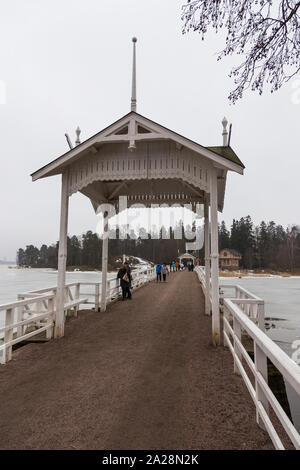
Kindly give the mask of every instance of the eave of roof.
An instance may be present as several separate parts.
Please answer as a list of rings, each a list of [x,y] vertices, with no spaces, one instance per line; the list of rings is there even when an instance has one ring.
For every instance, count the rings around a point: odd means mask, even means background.
[[[214,146],[212,147],[207,147],[205,148],[209,150],[228,160],[229,160],[239,165],[243,168],[245,168],[244,164],[241,161],[237,155],[234,151],[230,146]]]
[[[32,173],[30,176],[32,177],[38,172],[42,170],[51,164],[58,161],[67,155],[72,153],[74,149],[78,150],[82,146],[86,144],[89,141],[93,140],[100,132],[104,132],[109,129],[112,125],[116,124],[121,121],[125,118],[129,116],[132,112],[129,112],[116,121],[100,131],[90,137],[72,149],[71,149],[58,157],[45,165]]]
[[[196,145],[200,148],[207,150],[237,165],[244,170],[245,167],[241,161],[231,147],[205,147],[198,143],[175,132],[160,124],[159,124],[152,120],[133,111],[131,111],[119,119],[105,128],[103,129],[72,149],[58,157],[31,174],[31,178],[35,179],[35,175],[45,169],[49,166],[52,165],[60,160],[62,160],[70,154],[71,158],[72,153],[80,151],[80,147],[86,146],[87,143],[92,140],[98,135],[105,132],[123,120],[130,117],[132,115],[136,115],[136,116],[146,120],[155,125],[169,132],[191,144]]]

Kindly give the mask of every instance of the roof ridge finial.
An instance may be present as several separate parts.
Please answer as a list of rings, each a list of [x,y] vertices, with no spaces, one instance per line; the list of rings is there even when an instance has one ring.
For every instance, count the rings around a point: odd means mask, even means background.
[[[222,132],[223,140],[223,146],[227,146],[228,144],[228,133],[227,129],[228,121],[225,116],[222,121],[223,129],[223,134]]]
[[[81,130],[79,127],[80,126],[78,126],[75,132],[76,132],[77,138],[75,144],[77,146],[81,144],[80,138]]]
[[[132,78],[132,87],[131,106],[131,111],[132,111],[136,112],[137,108],[137,104],[136,87],[136,46],[137,38],[135,37],[132,38],[133,46],[133,59]]]

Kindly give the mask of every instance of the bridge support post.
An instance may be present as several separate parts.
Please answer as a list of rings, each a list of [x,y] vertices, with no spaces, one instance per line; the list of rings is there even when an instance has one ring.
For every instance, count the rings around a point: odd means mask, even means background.
[[[64,316],[65,294],[66,263],[67,261],[67,238],[68,220],[69,198],[68,190],[69,182],[68,170],[63,172],[62,177],[61,204],[60,227],[59,247],[58,256],[58,279],[56,299],[56,312],[54,336],[57,338],[64,336],[64,324],[65,320]]]
[[[260,348],[255,341],[254,348],[255,368],[257,372],[261,374],[267,384],[268,382],[268,372],[267,357],[261,348]],[[255,382],[256,396],[257,402],[260,402],[268,416],[269,414],[269,403],[267,398],[256,377]],[[265,430],[266,429],[263,421],[260,415],[258,408],[257,407],[256,416],[257,422],[260,427]]]
[[[106,311],[107,295],[107,276],[108,254],[108,213],[106,210],[103,214],[103,231],[102,254],[102,273],[101,296],[101,312],[102,312]]]
[[[211,312],[210,291],[210,245],[209,222],[209,207],[208,194],[205,195],[204,208],[205,227],[204,229],[205,251],[205,314],[209,316]]]
[[[210,196],[211,218],[211,286],[212,308],[212,341],[215,346],[220,345],[220,322],[219,299],[219,264],[218,241],[218,190],[217,185],[218,181],[217,176],[217,169],[213,167],[211,178]]]

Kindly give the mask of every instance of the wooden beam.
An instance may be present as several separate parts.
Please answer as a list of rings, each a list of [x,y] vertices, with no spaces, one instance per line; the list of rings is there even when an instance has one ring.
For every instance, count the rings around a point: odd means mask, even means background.
[[[58,255],[58,283],[56,299],[56,314],[54,335],[56,338],[64,336],[64,321],[65,323],[64,315],[65,293],[66,264],[67,258],[67,239],[68,217],[69,200],[68,189],[69,179],[67,170],[62,175],[61,205],[60,226],[59,248]]]
[[[212,341],[215,346],[220,345],[220,323],[219,300],[219,269],[218,262],[219,264],[218,241],[218,198],[217,169],[212,169],[210,184],[210,194],[211,216],[211,285],[212,307]]]
[[[129,142],[130,140],[139,141],[155,140],[159,140],[168,139],[164,136],[156,133],[152,133],[138,134],[135,133],[131,135],[127,134],[121,135],[112,135],[105,137],[101,138],[101,142],[105,143],[122,142]]]
[[[127,182],[125,181],[123,182],[117,186],[113,192],[112,192],[108,198],[108,200],[112,200],[114,197],[123,186],[127,187]]]
[[[204,203],[205,233],[205,288],[205,314],[209,316],[211,312],[210,291],[210,277],[211,273],[210,266],[210,238],[209,215],[209,205],[208,196],[206,193]]]
[[[107,295],[107,275],[108,253],[108,213],[104,211],[103,216],[103,230],[102,253],[102,274],[101,297],[101,312],[102,312],[106,311]]]
[[[182,181],[182,184],[189,189],[195,194],[202,199],[203,199],[203,193],[201,193],[195,189],[192,185],[184,181]]]
[[[88,150],[93,154],[97,154],[98,152],[97,148],[94,146],[93,146]]]

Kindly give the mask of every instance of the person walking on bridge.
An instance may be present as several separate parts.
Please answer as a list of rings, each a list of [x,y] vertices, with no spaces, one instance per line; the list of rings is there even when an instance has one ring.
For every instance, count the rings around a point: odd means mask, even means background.
[[[126,300],[127,297],[130,301],[132,299],[131,288],[132,278],[131,274],[131,270],[128,263],[126,262],[125,262],[118,272],[117,278],[120,279],[120,285],[122,289],[122,301]]]
[[[160,264],[159,263],[156,267],[157,283],[159,279],[160,283],[161,281],[161,277],[162,265]]]
[[[164,263],[162,267],[162,269],[163,281],[166,282],[166,277],[169,271],[167,265]]]

